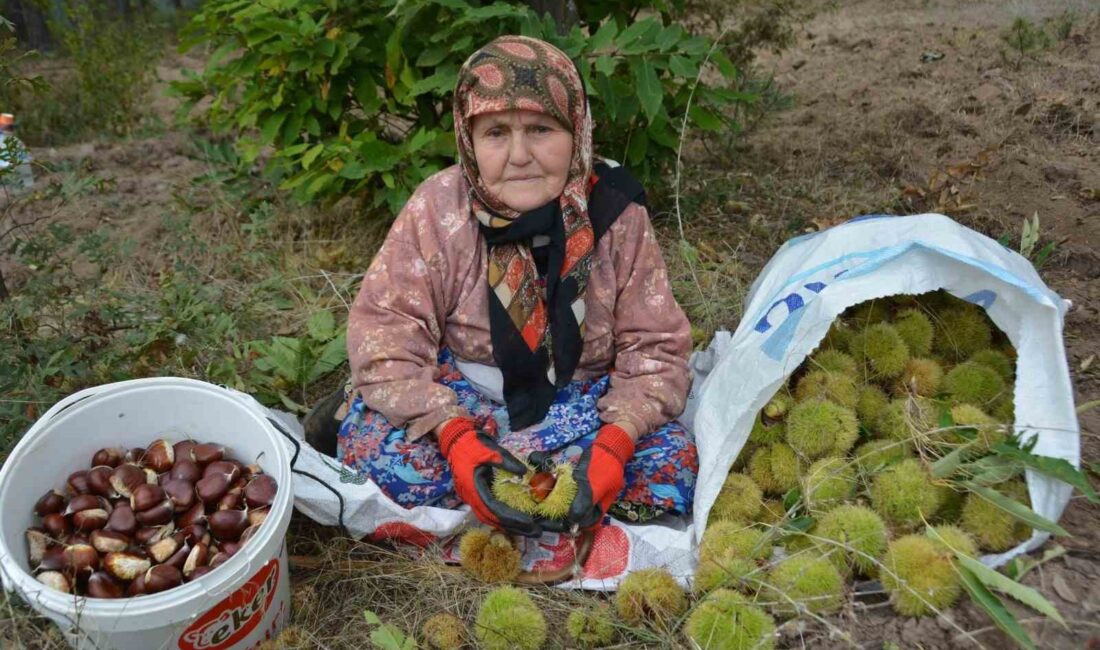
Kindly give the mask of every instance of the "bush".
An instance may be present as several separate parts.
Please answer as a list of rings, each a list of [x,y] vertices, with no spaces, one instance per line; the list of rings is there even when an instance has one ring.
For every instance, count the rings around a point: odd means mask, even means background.
[[[397,211],[416,185],[454,160],[454,141],[450,100],[459,69],[468,55],[500,34],[520,33],[553,42],[580,64],[597,125],[596,148],[601,154],[628,164],[648,184],[667,177],[676,156],[681,123],[708,131],[737,130],[737,123],[723,111],[754,100],[754,95],[730,89],[738,70],[706,37],[691,34],[673,20],[665,2],[652,3],[664,13],[630,11],[623,2],[587,3],[580,23],[561,36],[551,18],[538,19],[527,6],[478,0],[432,0],[414,3],[383,0],[338,5],[322,0],[241,3],[234,0],[213,0],[205,4],[183,35],[183,48],[203,46],[212,51],[206,69],[175,85],[175,90],[190,100],[187,108],[209,96],[213,100],[200,116],[217,132],[242,132],[239,146],[247,164],[269,150],[268,170],[301,200],[334,200],[350,194],[366,199],[369,205]],[[715,69],[702,75],[705,81],[695,86],[704,65]]]
[[[128,135],[138,128],[147,114],[148,99],[155,77],[155,64],[161,52],[164,34],[149,13],[136,11],[128,21],[117,15],[105,0],[64,0],[48,21],[49,33],[71,65],[44,75],[49,87],[30,88],[26,86],[5,88],[0,83],[0,103],[20,121],[20,138],[37,146],[57,145],[107,133],[113,135]]]

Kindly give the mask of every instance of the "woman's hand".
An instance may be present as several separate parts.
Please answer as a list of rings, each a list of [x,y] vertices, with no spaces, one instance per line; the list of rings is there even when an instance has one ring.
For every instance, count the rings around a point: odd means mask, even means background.
[[[444,424],[438,432],[439,445],[442,453],[450,465],[457,494],[466,503],[470,505],[478,519],[487,524],[518,534],[532,537],[541,535],[542,529],[533,517],[503,504],[494,497],[491,490],[493,468],[499,468],[515,474],[524,474],[527,469],[524,464],[498,445],[495,440],[475,428],[473,421],[467,418],[455,418]]]
[[[624,487],[624,466],[634,454],[636,431],[629,423],[616,424],[606,424],[601,427],[590,447],[583,452],[573,474],[578,486],[578,491],[568,515],[568,522],[583,529],[598,524]]]

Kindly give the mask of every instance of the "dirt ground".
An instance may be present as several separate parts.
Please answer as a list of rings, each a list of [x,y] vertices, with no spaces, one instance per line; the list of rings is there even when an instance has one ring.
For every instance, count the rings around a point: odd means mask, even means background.
[[[739,161],[757,180],[746,185],[742,199],[752,205],[758,194],[768,197],[752,210],[809,229],[868,212],[944,212],[994,238],[1009,234],[1015,247],[1023,218],[1039,215],[1043,244],[1056,241],[1056,249],[1042,269],[1044,280],[1073,305],[1065,319],[1065,342],[1078,405],[1100,397],[1100,311],[1100,61],[1100,18],[1083,3],[1050,0],[1027,2],[849,2],[810,21],[794,49],[762,62],[774,69],[780,88],[793,95],[795,105],[751,135]],[[1026,581],[1052,600],[1070,623],[1068,629],[1032,618],[1031,630],[1041,648],[1096,647],[1100,636],[1100,508],[1077,497],[1061,522],[1074,536],[1058,541],[1068,552],[1029,575]],[[892,641],[901,647],[946,648],[967,645],[957,629],[944,620],[897,618],[887,607],[856,608],[836,623],[861,647],[873,648]],[[999,36],[1020,15],[1038,25],[1069,10],[1078,13],[1069,38],[1019,61]],[[989,648],[1010,643],[968,604],[951,611],[954,620]],[[1081,415],[1083,458],[1089,463],[1100,459],[1100,409]],[[790,638],[791,646],[847,647],[848,640],[804,631]],[[760,189],[779,187],[778,196]]]
[[[1015,247],[1024,218],[1039,215],[1042,244],[1057,243],[1041,273],[1053,289],[1074,303],[1066,317],[1065,341],[1078,404],[1100,397],[1100,159],[1100,8],[1086,0],[1014,0],[1007,2],[863,0],[823,8],[800,32],[796,45],[781,55],[762,55],[760,68],[774,71],[779,89],[793,99],[793,106],[767,119],[738,145],[735,157],[712,156],[696,145],[688,164],[696,168],[685,191],[704,191],[700,183],[723,187],[723,202],[703,208],[712,212],[685,216],[690,233],[707,232],[716,248],[738,251],[739,263],[751,280],[783,237],[825,227],[859,214],[943,212],[992,237],[1008,236]],[[117,143],[89,143],[33,152],[39,159],[113,178],[108,188],[58,216],[82,229],[108,228],[152,244],[161,234],[157,216],[205,170],[188,136],[171,132],[155,138]],[[1026,581],[1055,603],[1069,623],[1066,629],[1016,610],[1041,648],[1100,648],[1100,508],[1076,497],[1061,522],[1073,537],[1057,541],[1067,552],[1030,573]],[[969,603],[950,610],[949,619],[902,619],[871,596],[830,621],[832,629],[816,624],[783,627],[785,647],[938,648],[971,647],[961,630],[986,648],[1010,643]],[[1077,12],[1068,37],[1023,57],[1006,45],[1000,36],[1019,15],[1040,26],[1069,12]],[[1100,462],[1100,408],[1081,415],[1082,451],[1085,462]],[[161,77],[176,76],[178,60],[161,68]],[[4,272],[17,281],[21,269],[5,266]]]

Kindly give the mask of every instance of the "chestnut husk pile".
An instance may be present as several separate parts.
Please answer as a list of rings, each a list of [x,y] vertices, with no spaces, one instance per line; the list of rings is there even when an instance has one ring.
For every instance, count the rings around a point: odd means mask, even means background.
[[[185,440],[174,443],[159,438],[145,448],[104,448],[94,453],[89,469],[74,471],[67,479],[64,491],[51,489],[33,505],[38,524],[26,530],[30,566],[40,582],[62,592],[94,598],[124,598],[159,593],[201,577],[227,561],[253,537],[266,518],[278,489],[277,482],[257,465],[246,465],[227,456],[223,445]]]

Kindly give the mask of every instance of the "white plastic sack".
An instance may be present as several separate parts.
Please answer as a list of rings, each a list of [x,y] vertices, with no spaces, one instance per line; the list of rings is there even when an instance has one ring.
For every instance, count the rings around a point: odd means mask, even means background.
[[[1018,353],[1014,401],[1017,433],[1038,434],[1034,453],[1064,459],[1080,467],[1079,433],[1063,342],[1063,317],[1070,304],[1049,290],[1026,259],[989,238],[964,227],[940,214],[905,217],[866,216],[825,231],[789,240],[768,263],[750,289],[743,318],[719,362],[700,388],[694,429],[701,459],[695,502],[693,535],[700,540],[709,512],[729,470],[747,440],[755,415],[824,337],[835,318],[848,307],[872,299],[899,294],[917,294],[941,289],[984,308],[994,323],[1006,334]],[[1071,486],[1028,470],[1027,482],[1034,511],[1057,522],[1071,495]],[[1042,544],[1050,534],[1036,532],[1024,543],[1000,555],[982,558],[994,566]]]
[[[688,430],[694,431],[695,414],[698,410],[702,387],[706,378],[714,369],[732,341],[732,334],[724,329],[716,332],[712,340],[705,350],[692,352],[688,365],[692,375],[692,381],[684,411],[678,419]]]

